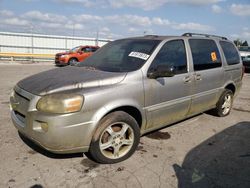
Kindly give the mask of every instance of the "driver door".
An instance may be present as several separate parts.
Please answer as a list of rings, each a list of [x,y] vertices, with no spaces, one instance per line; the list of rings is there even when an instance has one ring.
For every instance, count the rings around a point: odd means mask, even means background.
[[[80,51],[80,53],[79,58],[78,58],[80,62],[81,62],[92,54],[91,49],[90,47],[83,47]]]
[[[177,121],[182,119],[186,117],[188,111],[191,103],[191,90],[192,78],[188,71],[187,55],[186,54],[185,44],[183,40],[172,40],[165,43],[159,52],[156,56],[149,69],[149,71],[156,68],[157,66],[166,65],[171,68],[174,72],[174,76],[170,77],[161,77],[154,79],[145,78],[144,82],[145,92],[145,108],[147,116],[147,129],[154,129]]]

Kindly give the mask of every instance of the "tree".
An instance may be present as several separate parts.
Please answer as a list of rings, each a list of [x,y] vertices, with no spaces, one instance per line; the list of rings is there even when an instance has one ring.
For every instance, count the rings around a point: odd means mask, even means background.
[[[242,46],[242,40],[238,39],[237,39],[235,40],[234,41],[234,42],[237,47]]]
[[[243,41],[239,39],[235,39],[237,40],[234,40],[234,44],[238,47],[243,46],[248,46],[248,43],[245,39],[244,43]]]
[[[248,46],[248,42],[246,41],[244,41],[241,46]]]

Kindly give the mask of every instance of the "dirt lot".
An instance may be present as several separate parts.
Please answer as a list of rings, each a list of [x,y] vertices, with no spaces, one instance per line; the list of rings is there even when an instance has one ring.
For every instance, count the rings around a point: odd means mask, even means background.
[[[0,86],[0,187],[34,187],[38,188],[71,187],[100,187],[104,188],[123,187],[150,187],[148,188],[159,187],[166,188],[175,187],[250,187],[250,74],[245,74],[242,89],[235,101],[233,109],[230,115],[224,118],[220,118],[204,113],[161,130],[142,137],[140,144],[136,152],[132,157],[125,161],[114,165],[100,165],[91,161],[81,154],[67,155],[56,155],[46,152],[25,139],[20,137],[17,131],[12,124],[9,111],[9,95],[11,90],[18,80],[35,73],[54,68],[52,65],[23,65],[15,64],[11,65],[0,63],[0,76],[1,74]]]

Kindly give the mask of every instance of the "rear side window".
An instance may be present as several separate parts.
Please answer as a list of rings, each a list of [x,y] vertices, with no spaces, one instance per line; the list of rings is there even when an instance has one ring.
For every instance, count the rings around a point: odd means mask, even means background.
[[[212,40],[198,39],[190,39],[189,42],[191,48],[193,60],[194,70],[202,70],[214,68],[219,67],[223,66],[222,65],[220,54],[217,47],[216,43]]]
[[[235,47],[232,43],[224,41],[220,41],[220,44],[223,50],[226,60],[228,65],[231,65],[240,63],[240,58],[238,53]]]

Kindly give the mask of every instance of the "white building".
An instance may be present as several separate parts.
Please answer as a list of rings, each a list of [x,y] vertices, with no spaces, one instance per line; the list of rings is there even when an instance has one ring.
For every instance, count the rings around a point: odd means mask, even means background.
[[[67,50],[80,45],[95,45],[102,46],[111,40],[105,39],[88,38],[78,37],[62,36],[50,35],[46,35],[26,33],[0,32],[0,53],[18,53],[41,54],[53,54]]]

